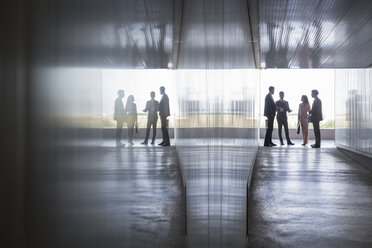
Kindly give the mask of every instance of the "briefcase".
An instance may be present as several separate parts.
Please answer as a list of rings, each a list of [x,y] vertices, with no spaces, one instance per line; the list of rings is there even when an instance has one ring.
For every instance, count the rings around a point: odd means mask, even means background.
[[[308,116],[307,117],[307,121],[308,123],[312,123],[312,116],[310,115]]]

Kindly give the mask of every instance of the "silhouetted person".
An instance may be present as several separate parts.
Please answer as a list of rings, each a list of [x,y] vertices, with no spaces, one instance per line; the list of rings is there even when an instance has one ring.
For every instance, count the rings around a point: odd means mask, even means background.
[[[275,88],[272,86],[270,86],[269,89],[269,93],[266,95],[265,100],[264,117],[265,115],[268,119],[268,126],[266,132],[264,144],[264,146],[272,147],[277,145],[272,142],[273,122],[274,124],[274,122],[276,111],[276,105],[272,96],[274,94]]]
[[[159,102],[154,99],[155,97],[155,92],[152,91],[150,94],[151,100],[147,101],[146,106],[146,108],[142,111],[144,112],[148,112],[147,120],[147,124],[146,135],[144,142],[140,144],[144,144],[144,145],[148,144],[148,142],[151,126],[153,127],[153,135],[151,145],[154,145],[155,140],[156,136],[156,131],[158,118],[158,114],[157,113],[159,109]]]
[[[303,143],[302,145],[304,146],[308,144],[308,121],[307,119],[309,111],[311,110],[307,95],[303,95],[301,98],[302,103],[299,106],[298,116],[298,120],[300,123],[302,130],[303,139]]]
[[[287,118],[287,112],[289,113],[293,111],[289,108],[289,106],[288,102],[284,100],[284,93],[282,90],[279,94],[280,100],[276,101],[277,113],[278,131],[278,135],[280,140],[280,144],[283,145],[284,145],[282,135],[282,127],[284,126],[285,133],[288,146],[289,145],[294,145],[294,143],[292,143],[289,137],[288,123]]]
[[[134,129],[135,125],[136,127],[138,126],[137,117],[137,108],[135,103],[134,102],[134,96],[132,95],[128,96],[128,97],[125,109],[126,115],[127,113],[127,118],[128,138],[128,143],[129,145],[133,145],[133,137]]]
[[[166,146],[170,146],[170,141],[167,126],[167,117],[170,116],[169,102],[169,98],[168,97],[165,93],[165,87],[161,86],[160,89],[160,94],[162,95],[161,99],[159,103],[159,114],[161,121],[161,126],[163,137],[163,141],[158,145]]]
[[[121,143],[122,132],[123,128],[123,124],[125,121],[126,115],[124,107],[122,100],[124,96],[124,91],[122,90],[118,90],[117,94],[118,96],[115,101],[114,112],[114,120],[118,121],[117,122],[116,135],[116,144],[119,148],[120,147],[125,145]]]
[[[313,124],[314,131],[316,143],[313,145],[310,146],[313,148],[320,148],[321,142],[320,126],[319,125],[321,120],[323,120],[322,111],[322,103],[320,99],[318,97],[319,92],[316,90],[312,90],[312,92],[311,94],[314,99],[314,100],[311,111],[309,111],[311,115],[311,119]]]

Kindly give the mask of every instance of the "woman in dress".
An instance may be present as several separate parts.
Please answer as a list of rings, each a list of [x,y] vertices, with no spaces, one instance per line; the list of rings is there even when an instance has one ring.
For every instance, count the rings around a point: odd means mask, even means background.
[[[310,109],[311,110],[307,95],[302,95],[301,99],[302,103],[299,106],[298,117],[298,121],[300,122],[302,130],[303,139],[303,143],[302,145],[304,146],[308,144],[308,123],[307,118],[309,114]]]
[[[134,96],[132,95],[128,96],[128,97],[125,109],[125,111],[127,115],[127,120],[128,138],[128,143],[129,145],[133,145],[133,139],[134,127],[137,126],[138,126],[137,117],[137,108],[135,103],[134,102]]]

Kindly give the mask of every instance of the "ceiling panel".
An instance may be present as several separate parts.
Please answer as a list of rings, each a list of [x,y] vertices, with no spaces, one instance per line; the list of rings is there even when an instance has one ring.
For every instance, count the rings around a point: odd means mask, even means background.
[[[258,4],[259,13],[258,17],[259,21],[260,53],[260,66],[268,68],[329,68],[352,67],[365,67],[372,63],[372,27],[371,23],[372,15],[372,1],[368,0],[262,0],[258,1],[250,1]]]
[[[246,68],[255,68],[252,40],[251,35],[247,1],[243,0],[232,0],[228,1],[220,0],[189,0],[184,2],[182,26],[181,31],[179,56],[177,63],[177,68],[184,69],[223,69]]]
[[[172,65],[174,15],[180,15],[175,8],[180,5],[181,0],[84,0],[36,0],[29,3],[28,22],[29,38],[32,57],[46,64],[58,63],[68,66],[87,66],[129,68],[167,68]]]

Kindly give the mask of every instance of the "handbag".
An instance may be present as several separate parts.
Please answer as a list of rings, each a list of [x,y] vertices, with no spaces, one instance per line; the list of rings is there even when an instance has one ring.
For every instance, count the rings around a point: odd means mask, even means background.
[[[137,123],[135,127],[135,131],[138,135],[138,124]]]
[[[297,125],[297,131],[296,129],[297,134],[300,134],[300,128],[301,130],[300,122],[298,122]]]
[[[307,121],[308,123],[312,123],[312,116],[310,115],[308,116],[307,117]]]

